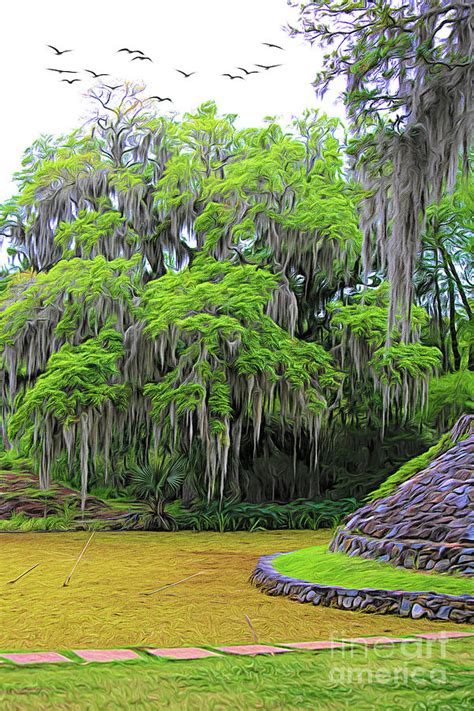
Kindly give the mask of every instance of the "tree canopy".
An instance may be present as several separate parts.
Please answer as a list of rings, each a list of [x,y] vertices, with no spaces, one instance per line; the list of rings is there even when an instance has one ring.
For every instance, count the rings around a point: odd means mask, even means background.
[[[361,214],[361,225],[364,232],[364,263],[367,274],[373,263],[375,244],[378,261],[387,268],[391,292],[388,337],[400,308],[404,315],[403,339],[407,342],[410,337],[410,310],[413,299],[413,277],[429,204],[439,202],[443,193],[454,189],[460,160],[464,177],[469,172],[469,152],[472,141],[473,6],[471,2],[432,0],[378,0],[374,2],[307,0],[300,4],[300,16],[298,26],[290,28],[293,34],[301,34],[309,41],[329,48],[314,83],[319,94],[324,94],[335,79],[343,77],[346,84],[344,99],[353,133],[353,167],[366,192]]]
[[[116,101],[104,85],[92,92],[93,115],[85,126],[65,137],[41,136],[27,151],[17,176],[18,194],[1,206],[0,231],[9,239],[14,268],[2,281],[0,312],[4,445],[14,445],[34,458],[44,488],[54,476],[79,478],[84,501],[91,482],[118,482],[131,467],[172,452],[194,463],[194,493],[212,498],[235,496],[249,500],[320,495],[325,489],[358,494],[365,486],[352,480],[351,466],[367,467],[379,477],[399,448],[390,439],[397,428],[404,428],[414,450],[421,445],[413,429],[426,419],[431,376],[468,367],[472,304],[468,295],[469,254],[466,245],[468,195],[463,188],[428,211],[427,229],[416,273],[409,343],[405,337],[406,314],[401,307],[392,316],[389,345],[385,337],[390,308],[390,273],[380,261],[368,274],[361,267],[362,238],[357,215],[367,195],[366,188],[345,172],[345,151],[349,138],[340,122],[310,109],[286,128],[270,118],[262,128],[236,128],[236,115],[220,115],[212,101],[181,118],[156,115],[139,86],[126,85]],[[438,289],[433,299],[422,285],[434,278]],[[386,438],[379,458],[371,456],[382,433]],[[355,455],[352,438],[362,435],[363,440]]]

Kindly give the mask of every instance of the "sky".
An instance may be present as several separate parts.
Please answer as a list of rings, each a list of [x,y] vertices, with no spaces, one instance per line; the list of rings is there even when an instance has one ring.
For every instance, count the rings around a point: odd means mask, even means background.
[[[173,98],[172,110],[180,113],[193,110],[204,101],[214,99],[222,113],[238,113],[240,125],[260,125],[265,116],[278,116],[284,123],[307,107],[319,107],[328,114],[343,117],[343,107],[335,92],[323,101],[317,100],[311,83],[321,62],[323,52],[298,38],[292,38],[281,28],[288,23],[296,24],[297,12],[283,0],[84,0],[9,0],[2,9],[3,31],[0,46],[3,94],[6,98],[1,116],[0,202],[16,193],[11,174],[19,168],[23,150],[42,133],[51,134],[66,133],[85,122],[91,107],[84,94],[94,83],[85,69],[111,74],[103,80],[109,83],[125,79],[143,81],[150,93]],[[223,73],[242,74],[236,67],[255,69],[254,64],[278,64],[284,65],[249,77],[245,81],[228,79]],[[127,53],[116,53],[122,47],[142,50],[154,62],[134,60]],[[76,70],[78,75],[61,75],[46,68]],[[72,51],[57,57],[47,44]],[[176,68],[198,73],[186,80],[177,72]],[[284,51],[263,46],[263,41],[282,45]],[[82,79],[71,85],[60,80],[66,77]],[[170,103],[160,104],[160,111],[169,111]]]

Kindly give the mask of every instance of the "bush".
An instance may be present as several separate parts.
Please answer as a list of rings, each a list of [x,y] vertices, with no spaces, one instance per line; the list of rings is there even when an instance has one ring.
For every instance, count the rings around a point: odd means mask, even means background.
[[[0,451],[0,469],[11,471],[28,471],[32,469],[32,460],[21,455],[14,449],[9,450],[4,450]]]
[[[301,499],[285,504],[272,503],[264,504],[238,503],[230,501],[220,504],[216,502],[196,502],[187,510],[177,511],[175,515],[177,524],[180,529],[188,529],[200,531],[216,531],[220,532],[244,530],[251,531],[261,530],[304,529],[316,530],[320,528],[328,528],[337,526],[345,516],[354,511],[358,506],[358,502],[351,497],[337,501],[325,500],[319,502]]]

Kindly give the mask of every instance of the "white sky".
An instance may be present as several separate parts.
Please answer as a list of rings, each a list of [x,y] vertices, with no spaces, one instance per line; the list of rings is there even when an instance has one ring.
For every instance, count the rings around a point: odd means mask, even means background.
[[[258,125],[266,115],[277,115],[284,121],[300,113],[305,108],[318,106],[311,83],[321,62],[322,51],[286,34],[281,26],[296,20],[295,10],[288,6],[286,0],[106,0],[10,0],[2,9],[3,32],[0,47],[0,65],[3,69],[2,92],[5,99],[1,119],[0,201],[9,197],[16,191],[10,177],[19,167],[23,150],[42,133],[65,133],[80,125],[89,109],[83,92],[92,84],[84,69],[110,73],[105,80],[108,84],[117,79],[143,80],[151,93],[174,99],[173,109],[179,112],[194,110],[201,102],[214,98],[220,111],[238,113],[242,125]],[[284,66],[250,76],[246,81],[234,80],[219,76],[224,72],[239,73],[236,66],[254,69],[253,63],[272,64],[281,62]],[[115,51],[123,46],[143,50],[154,62],[130,61],[129,55]],[[331,115],[344,116],[341,102],[326,98],[321,108]],[[46,70],[47,67],[77,70],[79,75],[60,75]],[[184,80],[174,68],[199,71],[195,76]],[[57,58],[47,44],[74,51]],[[59,80],[67,76],[81,77],[81,82],[70,85]],[[261,42],[273,42],[286,48],[284,52],[263,46]],[[163,111],[169,110],[170,103],[160,104]]]

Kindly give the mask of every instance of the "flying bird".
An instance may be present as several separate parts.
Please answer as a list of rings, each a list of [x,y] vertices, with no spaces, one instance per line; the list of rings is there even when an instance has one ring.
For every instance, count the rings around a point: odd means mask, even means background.
[[[104,86],[112,91],[113,91],[119,88],[124,85],[120,84],[115,86],[112,86],[104,84]]]
[[[181,70],[177,69],[176,70],[176,71],[183,75],[186,78],[188,78],[194,74],[198,73],[195,71],[193,72],[187,73]]]
[[[132,58],[131,61],[140,60],[147,60],[151,62],[153,62],[153,61],[150,57],[146,56],[136,56]]]
[[[278,45],[272,43],[264,42],[261,44],[264,45],[270,48],[274,48],[276,49],[283,50],[284,52],[284,48]]]
[[[77,78],[71,79],[70,79],[64,78],[66,79],[61,79],[62,82],[66,82],[70,84],[73,84],[75,82],[80,82],[81,80]]]
[[[260,73],[256,70],[252,70],[250,71],[246,69],[241,67],[238,67],[236,68],[242,71],[247,75],[255,74]]]
[[[54,68],[47,68],[48,71],[52,71],[56,72],[60,74],[65,73],[70,73],[75,74],[79,73],[77,71],[67,70],[62,70]]]
[[[140,50],[132,50],[128,48],[125,47],[118,50],[117,53],[124,52],[131,54],[135,53],[144,55],[144,52]]]
[[[155,99],[159,101],[159,102],[163,102],[168,101],[172,103],[172,99],[168,97],[164,97],[164,98],[157,96],[151,96],[147,98],[150,99]]]
[[[244,77],[243,77],[239,75],[232,75],[229,73],[225,73],[220,76],[225,76],[230,78],[231,80],[236,79],[240,79],[244,80]]]
[[[282,66],[282,64],[266,65],[256,64],[254,65],[258,67],[267,70],[277,67]]]
[[[62,51],[58,49],[54,46],[50,45],[45,45],[50,48],[55,52],[57,56],[59,56],[65,53],[71,52],[74,50],[70,49],[62,50]]]
[[[104,76],[109,76],[109,74],[105,73],[96,73],[92,70],[84,70],[87,72],[91,74],[94,78],[98,78]]]

